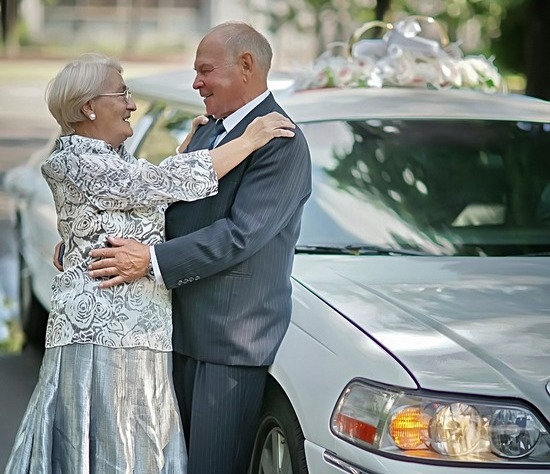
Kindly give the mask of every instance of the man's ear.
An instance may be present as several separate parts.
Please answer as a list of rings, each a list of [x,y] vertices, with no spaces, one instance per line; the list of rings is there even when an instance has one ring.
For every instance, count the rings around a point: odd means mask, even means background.
[[[248,52],[246,52],[241,55],[239,59],[239,63],[243,77],[244,82],[248,82],[252,74],[253,69],[254,65],[254,57]]]

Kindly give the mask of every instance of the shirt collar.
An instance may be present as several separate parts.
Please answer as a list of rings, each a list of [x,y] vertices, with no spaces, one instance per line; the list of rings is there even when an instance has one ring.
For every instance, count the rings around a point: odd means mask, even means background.
[[[231,114],[224,119],[223,121],[226,132],[230,131],[252,110],[259,104],[269,96],[270,92],[271,91],[267,90],[266,91]]]

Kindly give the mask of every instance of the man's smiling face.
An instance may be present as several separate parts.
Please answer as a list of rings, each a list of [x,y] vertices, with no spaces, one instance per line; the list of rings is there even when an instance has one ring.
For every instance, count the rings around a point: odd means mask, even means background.
[[[218,35],[212,34],[202,40],[197,50],[194,65],[196,76],[192,87],[199,91],[204,100],[207,114],[219,118],[224,118],[246,104],[245,96],[246,88],[246,83],[239,64],[239,58],[233,58]]]

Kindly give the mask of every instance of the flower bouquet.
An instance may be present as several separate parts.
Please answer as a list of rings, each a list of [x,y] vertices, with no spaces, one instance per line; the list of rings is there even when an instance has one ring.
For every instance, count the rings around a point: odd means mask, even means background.
[[[304,89],[335,87],[382,87],[387,86],[449,88],[463,88],[476,89],[488,92],[505,92],[504,81],[493,63],[493,58],[488,59],[482,56],[469,56],[465,57],[456,43],[450,43],[443,29],[432,17],[412,16],[393,24],[376,21],[367,23],[354,32],[348,44],[342,43],[333,43],[315,61],[312,68],[297,79],[297,88]],[[421,21],[436,26],[439,33],[439,39],[432,39],[422,36]],[[374,27],[382,27],[386,31],[381,39],[362,39],[363,34]]]

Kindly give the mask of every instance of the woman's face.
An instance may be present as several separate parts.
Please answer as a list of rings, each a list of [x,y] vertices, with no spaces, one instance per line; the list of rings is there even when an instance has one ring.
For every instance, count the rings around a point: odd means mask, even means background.
[[[90,105],[96,117],[94,121],[87,121],[88,129],[88,136],[94,138],[103,140],[111,145],[116,149],[128,138],[133,135],[133,129],[128,121],[133,111],[137,110],[137,107],[130,95],[126,101],[125,95],[99,95],[90,101]],[[115,69],[111,69],[101,94],[111,94],[122,93],[128,89],[122,77]]]

